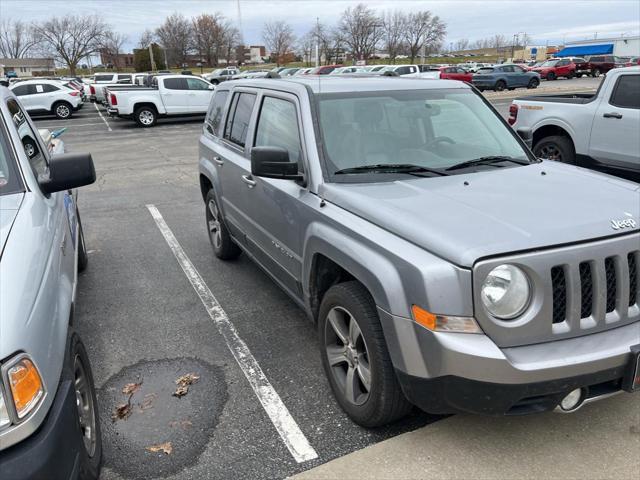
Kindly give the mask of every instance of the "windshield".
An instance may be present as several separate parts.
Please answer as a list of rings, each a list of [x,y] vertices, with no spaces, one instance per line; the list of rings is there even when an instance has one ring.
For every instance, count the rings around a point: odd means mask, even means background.
[[[409,164],[428,168],[444,169],[463,162],[480,158],[498,156],[528,161],[529,157],[513,133],[482,100],[478,95],[467,89],[430,89],[416,90],[373,92],[356,92],[319,95],[319,122],[323,138],[328,171],[332,174],[340,170],[369,165],[386,165]]]
[[[540,66],[545,67],[552,67],[556,65],[559,61],[560,60],[550,60],[545,62]]]
[[[0,127],[0,196],[18,192],[21,191],[21,182],[17,174],[16,166],[13,159],[10,155],[10,150],[7,137],[3,129]]]

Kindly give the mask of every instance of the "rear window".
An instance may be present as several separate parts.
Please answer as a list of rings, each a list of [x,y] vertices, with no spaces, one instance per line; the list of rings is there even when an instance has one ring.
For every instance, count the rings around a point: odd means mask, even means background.
[[[223,91],[218,91],[214,94],[209,111],[207,115],[206,121],[210,128],[210,132],[214,135],[219,136],[220,132],[220,126],[229,92],[227,89]]]
[[[226,125],[224,138],[242,147],[246,146],[245,145],[250,120],[254,104],[256,100],[256,95],[251,93],[240,93],[235,94]]]
[[[625,108],[640,109],[640,75],[622,75],[617,82],[610,100],[610,104],[618,107]]]
[[[109,82],[113,80],[113,75],[95,75],[94,79],[95,81],[96,82]]]

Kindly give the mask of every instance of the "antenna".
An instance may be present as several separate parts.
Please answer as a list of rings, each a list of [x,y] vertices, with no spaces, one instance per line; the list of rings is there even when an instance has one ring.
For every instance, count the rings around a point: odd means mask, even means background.
[[[242,24],[241,9],[240,0],[237,0],[237,7],[238,27],[240,35],[240,40],[243,45],[244,43],[244,39],[243,35]]]

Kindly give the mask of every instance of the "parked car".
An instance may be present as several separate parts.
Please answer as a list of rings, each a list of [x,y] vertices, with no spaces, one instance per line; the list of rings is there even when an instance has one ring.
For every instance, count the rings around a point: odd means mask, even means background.
[[[596,94],[574,94],[547,96],[533,96],[516,99],[511,106],[509,122],[514,128],[531,130],[533,137],[533,151],[539,157],[601,170],[640,182],[640,97],[640,66],[610,70]]]
[[[633,66],[640,65],[640,57],[631,57],[626,63],[625,61],[625,66],[628,67]]]
[[[78,110],[83,107],[82,95],[79,91],[69,87],[64,86],[61,81],[33,79],[20,82],[14,84],[9,87],[13,93],[19,98],[23,106],[29,114],[51,114],[60,119],[67,119],[72,117],[73,112]]]
[[[213,97],[199,145],[200,186],[213,254],[226,261],[245,252],[269,274],[315,323],[323,366],[338,403],[355,422],[367,427],[381,426],[405,415],[414,404],[431,413],[525,414],[557,409],[568,412],[621,391],[639,390],[640,318],[640,205],[637,188],[628,182],[535,158],[524,142],[471,87],[461,82],[379,77],[344,78],[337,75],[322,82],[304,76],[282,80],[240,81],[221,86]]]
[[[226,68],[221,68],[213,70],[211,73],[202,75],[202,77],[210,83],[216,85],[220,83],[231,79],[234,75],[238,75],[240,72],[238,68],[232,67]]]
[[[612,55],[597,55],[593,56],[590,56],[586,58],[589,63],[590,70],[593,77],[598,77],[602,74],[605,74],[612,69],[622,67],[624,66],[624,62],[620,61],[616,56]]]
[[[282,77],[295,75],[296,72],[300,70],[300,68],[288,68],[283,70],[279,73]]]
[[[311,72],[312,68],[301,68],[301,69],[297,71],[294,75],[296,76],[305,75],[309,74]]]
[[[459,81],[472,82],[473,77],[473,73],[467,71],[463,68],[456,66],[450,66],[448,67],[440,67],[440,79],[459,80]]]
[[[204,115],[207,111],[213,90],[215,86],[198,77],[178,75],[153,76],[152,87],[131,87],[117,86],[106,90],[107,112],[111,116],[135,120],[142,127],[153,127],[157,122],[158,118],[167,116]]]
[[[375,65],[371,67],[370,72],[372,72],[372,73],[381,71],[388,67],[390,65]]]
[[[480,91],[487,89],[492,89],[495,91],[502,91],[506,89],[512,90],[521,87],[525,87],[530,89],[537,88],[540,83],[540,75],[536,72],[526,70],[518,65],[508,64],[480,68],[477,73],[473,75],[472,82]]]
[[[329,74],[336,69],[342,67],[342,65],[325,65],[323,66],[319,66],[314,68],[310,71],[307,73],[310,75],[327,75]]]
[[[334,70],[329,74],[331,75],[354,74],[370,73],[369,72],[366,68],[355,66],[344,66],[346,67],[341,67]]]
[[[134,85],[134,74],[96,74],[94,77],[94,83],[89,85],[90,96],[89,94],[90,101],[102,104],[106,104],[105,89],[113,86],[122,85]],[[137,74],[138,78],[141,74]]]
[[[95,172],[91,155],[52,153],[22,106],[7,88],[0,88],[0,114],[4,121],[0,133],[0,252],[0,333],[0,472],[3,479],[69,478],[98,479],[102,456],[102,446],[96,394],[89,359],[82,341],[73,327],[73,307],[78,287],[78,272],[87,267],[87,252],[77,204],[77,188],[95,182]]]
[[[530,71],[538,73],[542,79],[545,79],[551,81],[561,77],[572,78],[576,76],[576,66],[570,59],[552,59],[545,62],[540,66],[532,69]]]
[[[590,75],[591,69],[589,62],[585,58],[581,57],[563,57],[566,59],[571,61],[575,66],[575,77],[580,78],[584,75]]]
[[[415,77],[419,76],[420,72],[418,65],[391,65],[379,71],[382,72],[391,72],[395,73],[400,76],[411,77]]]

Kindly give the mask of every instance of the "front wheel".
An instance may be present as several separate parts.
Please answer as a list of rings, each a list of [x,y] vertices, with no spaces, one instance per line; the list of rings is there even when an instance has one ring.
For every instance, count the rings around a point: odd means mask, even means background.
[[[235,244],[228,231],[218,206],[216,197],[213,190],[209,190],[206,197],[206,219],[209,238],[216,256],[223,260],[229,260],[237,258],[241,253],[241,249]]]
[[[576,76],[577,78],[581,78],[583,74],[581,73],[577,73]]]
[[[536,157],[544,159],[553,160],[564,163],[575,164],[576,159],[574,146],[569,138],[564,136],[549,136],[543,138],[535,144],[533,151]]]
[[[572,72],[569,72],[566,78],[569,79],[573,79],[575,76],[575,72],[571,71]]]
[[[528,89],[534,89],[538,87],[540,82],[539,81],[537,78],[532,78],[529,82],[527,86]]]
[[[594,69],[592,72],[592,77],[596,78],[600,76],[601,72],[599,69]]]
[[[320,306],[318,332],[323,366],[333,392],[338,403],[354,422],[365,427],[376,427],[388,424],[406,415],[412,407],[404,395],[397,380],[373,299],[367,290],[356,280],[335,285],[327,291]]]

